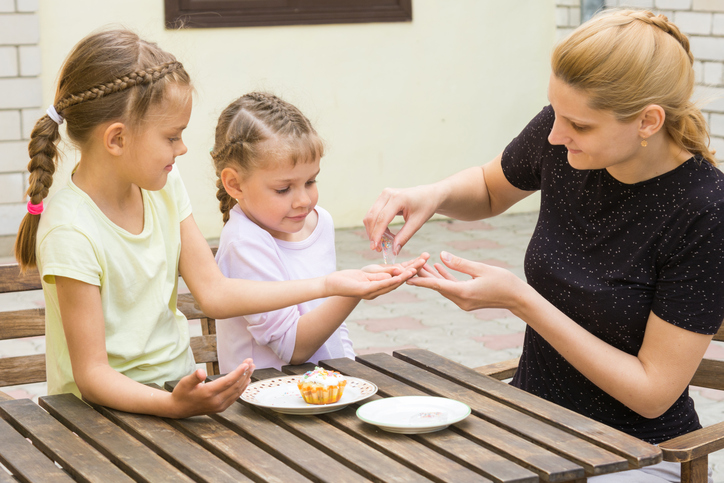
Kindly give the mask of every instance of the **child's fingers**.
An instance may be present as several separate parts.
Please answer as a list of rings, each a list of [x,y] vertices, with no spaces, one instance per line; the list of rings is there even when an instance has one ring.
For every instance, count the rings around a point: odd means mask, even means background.
[[[251,379],[251,375],[255,367],[251,359],[247,359],[235,369],[229,373],[207,385],[212,392],[211,397],[218,397],[221,401],[217,410],[224,410],[239,398],[248,385]]]
[[[409,267],[413,267],[417,269],[421,268],[427,261],[431,257],[427,252],[423,252],[421,255],[414,259],[399,263],[402,267],[406,268]]]
[[[418,276],[422,277],[439,278],[442,276],[436,271],[430,265],[426,264],[418,271]]]

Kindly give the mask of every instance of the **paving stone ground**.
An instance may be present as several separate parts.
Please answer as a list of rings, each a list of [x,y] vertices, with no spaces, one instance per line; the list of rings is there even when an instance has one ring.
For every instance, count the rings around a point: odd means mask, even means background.
[[[428,349],[470,367],[506,360],[520,355],[525,324],[506,310],[488,309],[465,312],[434,291],[404,285],[394,291],[371,301],[362,301],[346,321],[357,353],[391,352],[397,349],[415,347]],[[444,250],[466,258],[506,268],[523,278],[523,256],[537,218],[537,213],[504,215],[482,222],[465,222],[438,220],[428,222],[405,247],[397,260],[408,259],[426,250],[439,262],[439,252]],[[382,263],[382,254],[370,251],[364,228],[336,230],[338,268],[358,268],[371,263]],[[693,388],[691,392],[703,425],[707,426],[724,420],[724,392]],[[44,351],[44,340],[40,337],[12,343],[0,342],[0,357]],[[41,294],[0,295],[0,310],[15,310],[43,304]],[[16,398],[26,397],[35,399],[46,392],[45,383],[3,389]],[[724,483],[724,450],[710,456],[716,482]],[[724,360],[724,346],[715,342],[709,349],[709,356]]]

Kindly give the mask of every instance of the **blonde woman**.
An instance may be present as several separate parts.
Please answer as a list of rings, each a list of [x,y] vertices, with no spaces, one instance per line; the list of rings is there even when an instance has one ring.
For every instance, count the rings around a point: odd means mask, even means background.
[[[654,444],[701,428],[687,385],[724,317],[724,176],[715,166],[702,113],[690,101],[694,85],[693,59],[687,38],[665,17],[644,11],[618,10],[600,13],[561,42],[554,50],[548,93],[549,103],[495,160],[481,167],[470,168],[435,184],[402,190],[385,190],[364,219],[372,248],[378,248],[382,234],[396,214],[404,213],[405,224],[395,238],[397,251],[434,212],[468,221],[495,216],[535,191],[541,190],[540,216],[525,258],[526,282],[505,270],[442,253],[443,263],[406,283],[436,290],[466,310],[487,307],[507,308],[528,324],[520,366],[511,384]],[[649,468],[592,479],[588,481],[645,482],[679,481],[679,464],[665,463]],[[468,273],[472,279],[459,283],[447,269]]]

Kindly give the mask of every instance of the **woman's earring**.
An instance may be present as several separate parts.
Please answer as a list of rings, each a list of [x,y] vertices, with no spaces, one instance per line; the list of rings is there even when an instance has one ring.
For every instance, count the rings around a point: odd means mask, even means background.
[[[641,142],[641,146],[644,147],[646,147],[648,144],[646,139],[643,139]]]

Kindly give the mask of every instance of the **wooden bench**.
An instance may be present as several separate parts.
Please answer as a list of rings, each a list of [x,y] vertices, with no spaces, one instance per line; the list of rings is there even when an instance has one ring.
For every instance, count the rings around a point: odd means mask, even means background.
[[[658,446],[662,449],[664,461],[678,462],[682,464],[681,483],[707,483],[708,455],[724,448],[724,421],[716,424],[664,442]],[[704,358],[689,385],[720,390],[724,390],[724,361]],[[519,358],[474,368],[481,373],[501,380],[513,377],[519,362]],[[724,323],[713,339],[724,342]]]
[[[219,371],[216,347],[216,331],[215,320],[205,316],[189,292],[178,296],[178,309],[191,321],[200,320],[202,335],[191,337],[191,346],[197,363],[205,363],[208,375],[218,375]],[[0,389],[9,386],[42,382],[46,382],[45,354],[28,354],[16,356],[0,358]],[[45,335],[45,309],[40,307],[13,311],[3,311],[0,306],[0,340],[12,340]],[[21,274],[17,264],[0,264],[0,294],[15,292],[37,291],[42,289],[38,270],[30,270],[25,274]]]

